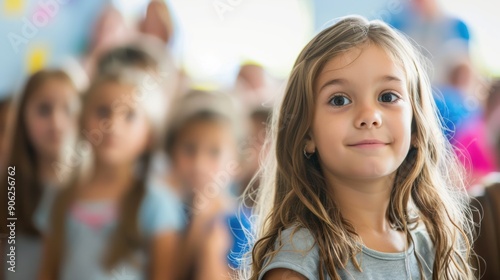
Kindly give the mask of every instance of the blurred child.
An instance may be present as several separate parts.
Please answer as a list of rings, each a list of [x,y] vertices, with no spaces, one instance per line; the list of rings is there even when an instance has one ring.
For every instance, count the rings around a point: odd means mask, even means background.
[[[236,207],[234,199],[229,195],[229,187],[239,170],[237,156],[238,123],[232,100],[226,94],[198,91],[192,91],[186,95],[175,105],[176,109],[172,122],[166,143],[166,149],[171,159],[171,173],[168,178],[169,184],[175,187],[185,203],[188,216],[188,222],[184,235],[182,256],[180,260],[182,269],[179,279],[229,279],[230,270],[228,264],[228,258],[233,241],[227,218],[234,215]]]
[[[103,75],[94,81],[84,98],[81,120],[82,130],[81,137],[90,143],[91,149],[82,149],[81,155],[92,155],[92,165],[80,172],[76,170],[73,178],[66,189],[57,195],[56,199],[47,199],[37,213],[37,222],[45,234],[44,262],[41,271],[40,279],[49,280],[55,279],[72,280],[131,278],[136,279],[175,279],[175,268],[173,264],[177,233],[183,227],[182,210],[181,205],[166,188],[147,180],[150,158],[158,139],[157,130],[162,124],[158,117],[159,111],[166,109],[156,97],[162,96],[158,89],[144,86],[144,81],[151,78],[143,71],[135,69],[125,68],[120,71]],[[87,166],[82,161],[82,168]]]
[[[408,40],[380,21],[368,21],[362,17],[350,16],[341,19],[315,36],[301,52],[295,63],[279,110],[273,119],[271,150],[262,174],[257,204],[254,208],[257,220],[252,254],[248,256],[249,273],[243,278],[253,280],[304,279],[473,279],[473,271],[470,265],[472,234],[472,217],[458,164],[449,143],[441,132],[429,80],[421,63],[419,53]]]
[[[476,192],[481,190],[481,181],[483,177],[494,171],[498,171],[500,167],[500,163],[496,162],[494,137],[497,130],[496,126],[499,116],[498,109],[500,102],[500,82],[494,81],[490,87],[485,102],[484,110],[483,114],[467,120],[462,130],[458,131],[453,143],[456,147],[456,151],[464,166],[468,169],[471,179],[471,183],[469,191],[473,194],[477,194]]]
[[[231,249],[231,253],[229,257],[231,267],[237,271],[242,269],[242,265],[241,261],[246,253],[251,249],[248,234],[251,230],[251,224],[252,210],[254,206],[254,195],[258,193],[260,181],[258,176],[256,176],[261,165],[261,160],[267,152],[265,144],[271,113],[270,108],[260,107],[251,112],[249,119],[250,124],[248,131],[248,136],[242,148],[240,159],[241,167],[241,171],[238,175],[238,185],[236,185],[236,194],[242,198],[236,215],[229,218],[230,228],[235,241]],[[252,194],[247,196],[241,196],[245,193]]]
[[[478,274],[483,279],[499,279],[500,275],[500,268],[499,264],[500,252],[500,227],[498,223],[500,220],[500,121],[500,79],[496,79],[490,85],[486,101],[485,116],[485,128],[486,135],[482,135],[483,139],[493,149],[496,162],[496,169],[481,179],[481,182],[474,187],[470,192],[477,197],[471,200],[471,204],[478,210],[479,214],[475,214],[475,220],[479,226],[477,233],[477,238],[474,244],[474,248],[476,252],[480,257],[475,263]]]
[[[463,51],[464,47],[457,43],[459,45],[453,44],[447,46],[449,55],[447,55],[447,59],[442,63],[447,67],[443,67],[443,71],[445,75],[444,83],[436,85],[435,100],[438,109],[441,115],[445,133],[448,139],[453,143],[453,137],[461,132],[463,125],[481,113],[478,107],[479,102],[472,92],[471,88],[473,88],[475,83],[475,79],[472,66],[466,51]]]
[[[486,116],[488,131],[488,141],[490,146],[494,147],[495,152],[496,166],[496,172],[500,172],[500,79],[496,79],[490,87],[489,94],[487,100],[486,112]]]
[[[487,91],[487,97],[485,101],[484,114],[480,117],[471,120],[463,132],[458,134],[457,141],[459,144],[457,150],[466,166],[470,163],[471,167],[470,172],[474,180],[472,185],[469,190],[470,194],[475,195],[481,195],[484,191],[484,185],[486,185],[492,180],[497,180],[500,170],[500,80],[493,81]]]
[[[126,44],[120,47],[113,48],[104,54],[100,59],[97,65],[96,75],[106,75],[118,71],[124,68],[130,68],[144,71],[148,73],[150,78],[145,80],[142,85],[146,88],[158,86],[163,95],[164,107],[169,109],[171,100],[177,95],[178,85],[178,80],[176,76],[177,70],[174,65],[171,53],[156,41],[150,41],[148,36],[141,41]],[[155,151],[153,158],[153,162],[151,168],[152,175],[163,178],[168,170],[168,161],[163,150]],[[161,110],[161,112],[157,112],[157,118],[163,120],[166,118],[168,110]],[[162,127],[158,133],[164,136],[166,127]]]
[[[239,175],[240,185],[240,189],[238,195],[242,194],[249,184],[252,187],[258,187],[258,176],[253,183],[252,180],[259,170],[262,153],[267,135],[268,126],[271,115],[271,110],[267,108],[261,107],[251,112],[249,119],[250,123],[248,140],[246,149],[242,159],[242,171]],[[251,204],[253,202],[249,201],[247,202]]]
[[[15,190],[7,195],[7,189],[2,190],[2,196],[15,197],[16,235],[16,252],[17,260],[15,273],[4,270],[6,274],[6,279],[35,279],[40,260],[41,246],[40,234],[33,222],[34,212],[40,201],[44,192],[61,185],[60,177],[55,167],[57,163],[63,160],[63,150],[74,140],[77,124],[77,115],[79,107],[78,93],[72,81],[65,72],[58,70],[43,70],[31,75],[19,97],[12,137],[9,141],[11,143],[7,163],[9,167],[15,168],[15,175],[11,176],[15,182]],[[2,207],[2,212],[5,218],[7,207]],[[7,185],[8,179],[3,176],[4,181]],[[7,206],[7,202],[1,205]]]

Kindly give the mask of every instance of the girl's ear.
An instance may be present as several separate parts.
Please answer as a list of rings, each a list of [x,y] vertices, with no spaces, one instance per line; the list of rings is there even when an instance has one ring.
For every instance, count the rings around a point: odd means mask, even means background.
[[[308,133],[305,138],[305,143],[304,152],[309,153],[307,154],[312,154],[316,152],[316,147],[315,142],[311,134],[309,133]]]
[[[418,148],[416,132],[414,132],[413,134],[412,132],[411,139],[411,144],[410,148]]]

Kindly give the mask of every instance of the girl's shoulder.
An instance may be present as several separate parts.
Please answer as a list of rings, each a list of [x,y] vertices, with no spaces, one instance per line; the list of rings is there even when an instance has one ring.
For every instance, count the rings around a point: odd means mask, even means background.
[[[146,235],[150,236],[163,231],[181,231],[184,227],[185,221],[183,205],[179,196],[174,193],[169,187],[163,184],[156,183],[147,185],[141,206],[139,220],[141,227]]]
[[[276,245],[279,249],[280,247],[285,248],[292,246],[294,250],[301,251],[308,251],[313,250],[316,242],[312,234],[309,229],[303,227],[297,226],[293,226],[285,229],[281,231],[276,241]]]
[[[259,275],[260,280],[268,272],[273,269],[282,268],[288,269],[297,272],[311,280],[318,279],[319,272],[318,268],[319,256],[319,252],[314,237],[308,229],[298,226],[292,226],[281,231],[276,240],[275,247],[275,252],[268,261],[267,265]]]

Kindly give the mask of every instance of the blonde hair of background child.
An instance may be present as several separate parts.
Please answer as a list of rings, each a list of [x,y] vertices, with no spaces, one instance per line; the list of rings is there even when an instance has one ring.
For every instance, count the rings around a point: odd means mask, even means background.
[[[433,279],[469,279],[473,277],[473,271],[469,264],[471,255],[473,225],[461,167],[457,161],[450,145],[441,132],[440,118],[436,110],[428,77],[424,69],[424,60],[415,47],[402,35],[381,21],[371,21],[358,17],[346,17],[322,31],[306,45],[295,62],[279,111],[275,111],[269,134],[271,138],[267,144],[271,150],[260,172],[260,186],[257,193],[245,193],[258,201],[255,210],[256,218],[254,231],[251,235],[253,250],[245,259],[246,265],[240,276],[244,279],[258,279],[260,273],[273,256],[281,249],[275,246],[284,229],[298,226],[308,229],[314,238],[319,251],[319,271],[325,271],[331,279],[340,279],[336,270],[345,267],[350,259],[357,269],[361,269],[355,257],[359,250],[359,237],[350,223],[343,218],[335,203],[315,156],[308,160],[304,157],[303,148],[314,116],[314,82],[325,64],[331,59],[356,47],[361,47],[367,44],[374,44],[384,49],[405,72],[413,111],[412,132],[414,145],[397,171],[387,213],[389,221],[406,234],[408,240],[413,241],[409,231],[415,228],[419,222],[423,222],[433,243],[436,254],[433,269]],[[417,257],[420,272],[423,276],[422,260]],[[318,279],[325,279],[323,274]]]

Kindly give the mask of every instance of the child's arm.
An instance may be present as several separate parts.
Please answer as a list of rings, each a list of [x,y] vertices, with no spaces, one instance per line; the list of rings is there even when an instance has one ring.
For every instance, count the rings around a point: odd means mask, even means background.
[[[307,229],[303,228],[289,228],[281,232],[280,240],[276,240],[281,248],[276,252],[274,252],[271,261],[263,267],[259,276],[258,280],[314,280],[319,279],[320,274],[318,268],[319,257],[318,250],[313,237]]]
[[[177,245],[180,239],[177,233],[173,231],[166,231],[168,232],[160,233],[153,237],[151,249],[151,275],[150,279],[155,280],[170,280],[177,279],[177,272],[176,267],[178,267],[178,263],[176,263],[176,259],[178,250]]]
[[[292,270],[280,268],[278,268],[270,271],[264,275],[263,280],[309,280],[301,274]]]
[[[49,257],[50,255],[49,251],[51,239],[50,237],[44,237],[43,239],[43,243],[41,259],[40,266],[39,276],[38,280],[50,280],[57,279],[57,277],[56,273],[54,273],[53,269],[53,265],[50,263],[52,258]]]
[[[213,280],[225,279],[229,280],[231,279],[230,275],[231,271],[226,258],[230,248],[230,243],[231,237],[226,227],[220,223],[216,223],[204,241],[201,252],[199,271],[197,271],[198,279]]]
[[[148,246],[149,250],[149,259],[148,278],[153,280],[162,279],[179,279],[180,267],[179,261],[180,235],[185,222],[182,209],[182,204],[166,187],[153,185],[154,186],[147,187],[140,216],[141,226],[143,231],[150,241]]]
[[[203,221],[196,216],[192,221],[187,232],[186,230],[182,238],[181,245],[182,250],[179,250],[179,257],[177,258],[179,261],[178,267],[179,271],[178,275],[179,279],[186,279],[191,272],[190,270],[192,265],[196,258],[196,249],[200,247],[202,243],[205,238],[203,229],[204,229]]]
[[[51,280],[58,279],[58,268],[54,261],[50,249],[55,247],[53,242],[62,242],[59,240],[54,240],[50,230],[50,216],[54,202],[58,193],[58,190],[46,189],[33,218],[35,226],[38,228],[41,233],[42,239],[42,248],[40,265],[39,272],[39,280]]]

